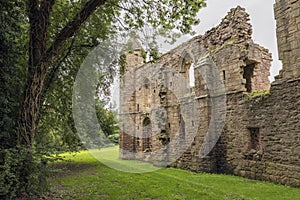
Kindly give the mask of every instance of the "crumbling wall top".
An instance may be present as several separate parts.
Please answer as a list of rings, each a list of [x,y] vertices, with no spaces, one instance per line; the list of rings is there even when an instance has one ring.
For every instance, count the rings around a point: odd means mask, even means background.
[[[231,9],[225,17],[224,17],[219,25],[206,32],[202,37],[203,44],[206,49],[210,50],[214,48],[216,48],[216,46],[221,46],[225,43],[229,41],[231,41],[234,43],[239,43],[251,40],[252,30],[252,26],[249,22],[250,18],[249,19],[249,14],[244,10],[246,9],[239,6],[235,8]]]
[[[207,31],[206,31],[204,35],[199,35],[188,41],[180,45],[163,55],[162,57],[175,53],[176,54],[181,54],[177,52],[185,51],[183,49],[190,49],[194,47],[199,44],[202,47],[198,47],[202,52],[201,53],[213,51],[213,50],[229,43],[232,44],[238,44],[246,42],[247,43],[253,43],[252,36],[252,26],[249,21],[250,21],[249,15],[243,7],[237,6],[236,8],[232,8],[224,18],[222,19],[220,24]]]

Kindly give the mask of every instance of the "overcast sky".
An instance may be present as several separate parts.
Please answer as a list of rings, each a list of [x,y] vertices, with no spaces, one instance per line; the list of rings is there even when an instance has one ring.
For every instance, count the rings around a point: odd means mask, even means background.
[[[246,12],[250,13],[250,22],[253,27],[253,38],[255,42],[268,49],[269,49],[272,54],[273,60],[271,69],[271,73],[270,80],[273,80],[275,75],[277,75],[281,67],[281,63],[278,59],[276,37],[275,27],[276,27],[274,16],[273,7],[275,0],[207,0],[207,7],[203,8],[199,13],[198,16],[201,20],[200,25],[194,28],[198,35],[203,34],[208,30],[220,23],[222,18],[227,14],[230,9],[236,7],[238,4],[242,7],[246,8]],[[179,43],[186,41],[190,38],[186,37],[179,40]],[[164,45],[163,50],[171,49],[171,47]],[[179,45],[177,43],[175,46]]]

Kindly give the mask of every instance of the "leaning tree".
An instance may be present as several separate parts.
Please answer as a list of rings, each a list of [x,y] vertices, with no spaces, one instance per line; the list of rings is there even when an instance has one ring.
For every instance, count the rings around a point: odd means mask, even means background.
[[[34,142],[40,118],[40,112],[41,108],[48,84],[49,77],[55,76],[56,71],[51,63],[55,62],[67,41],[71,39],[79,30],[93,13],[102,7],[114,7],[120,13],[120,8],[124,19],[122,25],[125,30],[129,30],[132,28],[138,29],[143,27],[147,23],[151,25],[156,29],[161,29],[168,30],[177,29],[184,33],[191,32],[191,26],[199,22],[195,17],[200,8],[205,5],[203,0],[188,1],[184,0],[178,1],[174,0],[170,1],[164,1],[146,0],[142,1],[130,0],[125,1],[107,0],[90,0],[84,3],[79,2],[82,6],[74,16],[70,18],[68,23],[55,34],[54,38],[50,41],[49,34],[49,30],[51,15],[54,6],[57,1],[53,0],[27,0],[27,13],[29,21],[29,41],[27,73],[27,78],[24,89],[22,102],[20,107],[19,126],[19,142],[31,149]],[[109,11],[113,12],[113,8]]]

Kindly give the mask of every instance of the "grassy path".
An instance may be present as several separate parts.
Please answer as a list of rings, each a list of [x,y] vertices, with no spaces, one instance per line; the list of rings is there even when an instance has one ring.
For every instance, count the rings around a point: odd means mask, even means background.
[[[137,172],[141,169],[136,166],[143,166],[142,170],[153,172],[141,173],[129,173],[115,170],[106,166],[93,157],[88,151],[81,152],[74,157],[70,155],[65,155],[73,160],[73,162],[65,162],[56,164],[56,168],[61,170],[52,180],[53,188],[58,191],[58,195],[62,199],[122,199],[126,200],[135,199],[147,199],[151,200],[174,199],[185,199],[189,200],[193,199],[216,200],[226,199],[231,200],[245,200],[252,199],[273,200],[288,199],[295,200],[300,199],[300,188],[294,188],[258,181],[250,180],[239,177],[223,175],[192,173],[192,172],[171,168],[163,169],[159,169],[147,164],[135,161],[124,161],[117,159],[117,155],[118,151],[117,147],[102,149],[100,152],[95,151],[91,153],[108,164]]]

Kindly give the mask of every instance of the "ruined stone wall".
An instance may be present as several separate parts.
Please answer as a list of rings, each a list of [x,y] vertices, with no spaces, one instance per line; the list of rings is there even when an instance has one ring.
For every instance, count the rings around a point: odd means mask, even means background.
[[[299,15],[299,11],[300,5],[299,1],[277,1],[275,5],[275,14],[277,21],[277,29],[278,45],[280,58],[283,62],[283,68],[271,87],[270,93],[262,93],[256,97],[245,95],[227,95],[227,113],[226,124],[223,135],[220,139],[220,141],[215,147],[215,159],[217,163],[220,158],[216,156],[226,149],[225,160],[220,160],[225,168],[223,172],[231,172],[234,174],[254,179],[266,180],[274,182],[296,186],[300,186],[300,153],[299,149],[300,127],[300,108],[299,55],[296,51],[299,47],[299,22],[295,21]]]
[[[244,151],[244,157],[241,166],[240,174],[247,177],[266,180],[296,186],[300,185],[300,123],[300,86],[299,81],[291,81],[280,84],[272,85],[270,94],[259,96],[246,101],[247,109],[247,115],[244,120],[248,120],[246,126],[247,130],[246,135],[251,141],[251,128],[255,128],[259,130],[258,137],[258,149],[252,149],[250,144],[247,145],[248,151]]]
[[[300,0],[277,0],[274,7],[277,26],[277,37],[279,57],[283,64],[283,67],[272,86],[269,94],[265,94],[260,96],[251,98],[245,101],[245,109],[248,113],[244,117],[245,125],[246,129],[245,133],[250,143],[253,136],[253,130],[258,133],[257,148],[255,149],[251,148],[251,144],[248,143],[246,151],[243,151],[244,157],[242,162],[237,168],[237,174],[251,178],[266,180],[294,186],[300,186],[300,122],[300,41]]]
[[[233,174],[255,179],[266,180],[296,186],[300,186],[300,96],[299,57],[297,53],[299,46],[299,25],[297,12],[300,8],[299,0],[277,0],[275,7],[275,13],[277,21],[278,43],[280,58],[283,62],[283,68],[271,87],[268,78],[270,69],[271,55],[266,49],[254,43],[251,38],[252,31],[248,14],[240,7],[231,10],[218,26],[208,31],[202,36],[198,36],[163,55],[155,65],[148,64],[141,66],[137,63],[132,79],[143,82],[145,78],[149,78],[150,85],[144,84],[133,92],[129,102],[122,102],[121,107],[129,107],[129,113],[122,113],[133,119],[136,124],[131,130],[137,134],[133,137],[121,132],[120,143],[120,157],[127,158],[121,149],[125,149],[140,154],[130,159],[151,159],[151,152],[166,148],[167,144],[175,138],[182,127],[189,128],[185,133],[184,137],[193,140],[188,144],[182,144],[180,139],[174,147],[169,148],[161,158],[156,160],[149,160],[156,164],[176,153],[176,145],[189,145],[186,151],[175,161],[170,166],[196,171]],[[197,61],[201,58],[207,56],[212,60],[218,69],[219,80],[225,85],[226,103],[226,118],[225,125],[218,141],[209,154],[202,158],[199,152],[204,142],[212,115],[212,102],[219,91],[212,91],[207,85],[205,74],[200,74],[197,68],[201,67]],[[144,152],[142,144],[144,139],[140,139],[139,130],[143,125],[144,118],[150,117],[148,110],[153,109],[152,105],[158,105],[165,110],[166,120],[153,130],[154,135],[150,138],[151,146],[150,152]],[[189,88],[188,82],[190,66],[195,68],[195,86]],[[183,122],[180,112],[185,108],[190,111],[191,120]],[[189,103],[192,98],[197,102],[196,111],[198,115],[194,117],[195,109]],[[173,94],[176,89],[185,90],[184,95],[179,97]],[[160,72],[159,79],[151,80],[155,75],[151,71]],[[193,128],[197,133],[194,138],[189,138]],[[145,77],[136,77],[144,72]],[[180,76],[186,78],[178,80]],[[193,122],[199,122],[196,126]]]
[[[127,65],[127,69],[133,67],[138,67],[144,64],[144,57],[143,59],[142,51],[138,50],[132,50],[132,52],[126,54],[125,61]]]
[[[199,106],[199,111],[200,115],[199,119],[200,123],[198,129],[198,133],[190,147],[181,158],[176,161],[172,166],[195,171],[213,172],[222,173],[235,173],[236,169],[243,158],[242,152],[245,152],[245,146],[248,142],[246,125],[247,127],[248,118],[244,120],[243,116],[247,116],[245,104],[245,94],[257,91],[264,91],[270,89],[270,84],[268,79],[270,67],[271,57],[270,53],[264,48],[252,42],[251,35],[252,31],[251,26],[248,22],[249,17],[243,8],[237,7],[236,9],[232,9],[222,21],[220,25],[207,32],[204,36],[198,36],[192,44],[186,43],[189,49],[194,49],[193,44],[200,44],[202,51],[202,55],[207,53],[214,62],[218,69],[220,80],[222,80],[225,86],[225,92],[227,100],[226,122],[223,132],[218,142],[211,152],[204,158],[200,158],[199,151],[202,145],[209,126],[211,114],[211,96],[213,92],[207,86],[202,74],[195,70],[195,93]],[[253,63],[253,73],[251,77],[251,91],[247,91],[246,84],[246,80],[244,76],[245,67]],[[180,70],[180,61],[177,65]]]

